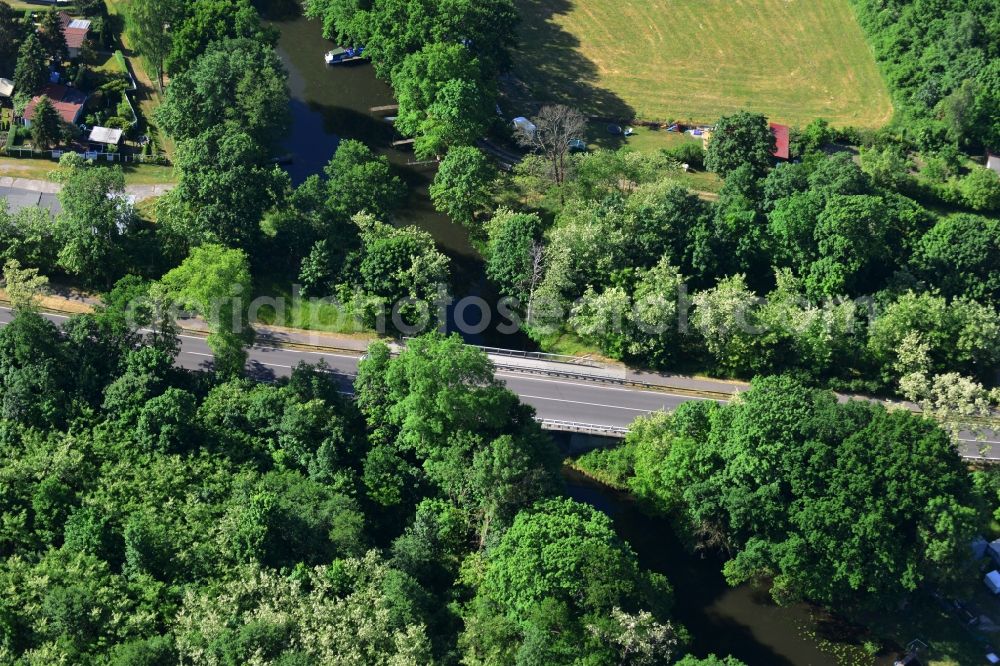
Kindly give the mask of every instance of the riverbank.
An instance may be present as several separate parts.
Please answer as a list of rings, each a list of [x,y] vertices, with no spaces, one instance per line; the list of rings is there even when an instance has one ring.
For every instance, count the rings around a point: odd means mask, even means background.
[[[567,485],[567,494],[575,500],[587,503],[607,514],[612,520],[618,533],[635,551],[642,566],[666,576],[674,589],[675,601],[674,619],[685,627],[691,635],[690,652],[697,656],[732,654],[750,666],[818,666],[867,665],[889,666],[892,661],[889,655],[881,655],[877,660],[859,653],[857,646],[828,638],[844,632],[833,619],[804,604],[776,606],[765,589],[749,585],[729,588],[721,574],[722,558],[712,553],[693,553],[685,547],[666,518],[650,516],[643,512],[633,496],[606,486],[569,467],[564,467],[563,475]]]
[[[888,665],[905,654],[907,646],[916,639],[927,645],[921,654],[928,666],[959,666],[983,662],[988,637],[958,619],[945,599],[937,599],[924,589],[914,593],[905,606],[877,614],[847,618],[839,617],[821,608],[805,604],[797,604],[801,612],[793,626],[798,636],[835,660],[838,665]],[[611,498],[610,502],[621,502],[643,516],[635,520],[650,524],[662,524],[671,531],[671,540],[680,542],[668,517],[651,510],[632,494],[628,482],[632,454],[626,444],[598,450],[564,461],[564,466],[574,478],[585,480],[587,485],[603,490],[603,495]],[[976,606],[989,609],[998,606],[996,599],[983,596],[984,591],[978,590]],[[765,584],[754,588],[765,609],[773,603]],[[720,579],[724,557],[710,557],[716,564],[716,572]],[[639,553],[639,546],[622,533]],[[685,546],[683,551],[690,557],[696,556]]]

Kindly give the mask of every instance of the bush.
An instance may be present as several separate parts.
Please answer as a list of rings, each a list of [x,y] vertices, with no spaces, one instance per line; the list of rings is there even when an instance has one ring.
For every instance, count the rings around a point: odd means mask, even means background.
[[[982,168],[974,168],[970,173],[959,181],[958,186],[965,204],[977,211],[988,211],[1000,209],[1000,177],[990,169]]]
[[[683,163],[687,163],[692,167],[700,170],[704,168],[705,152],[701,145],[695,142],[687,142],[669,149],[664,149],[663,153],[669,157]]]
[[[123,72],[129,72],[126,60],[123,54],[119,49],[114,52],[114,57],[117,63]]]

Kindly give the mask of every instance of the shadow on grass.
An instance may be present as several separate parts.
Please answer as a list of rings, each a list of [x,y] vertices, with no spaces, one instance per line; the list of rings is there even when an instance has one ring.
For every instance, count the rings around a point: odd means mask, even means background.
[[[570,13],[573,0],[518,0],[517,4],[522,20],[519,35],[521,49],[515,52],[515,73],[519,80],[509,82],[509,95],[514,103],[529,107],[514,109],[518,115],[532,115],[542,104],[555,102],[578,108],[589,116],[614,121],[628,121],[634,117],[635,110],[615,93],[598,85],[598,66],[581,53],[579,39],[559,26],[552,18],[558,15]]]

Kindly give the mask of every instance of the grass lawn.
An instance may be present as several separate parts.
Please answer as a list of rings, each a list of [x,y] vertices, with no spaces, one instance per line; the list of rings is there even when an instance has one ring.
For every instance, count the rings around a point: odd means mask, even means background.
[[[258,318],[261,323],[297,329],[348,335],[362,339],[372,339],[376,337],[373,331],[367,329],[342,307],[327,301],[303,297],[295,299],[285,283],[263,276],[255,297],[267,297],[279,299],[286,304],[284,312],[278,312],[272,307],[264,307],[258,313]]]
[[[930,647],[922,651],[923,663],[933,666],[964,666],[968,664],[985,664],[986,645],[989,637],[964,626],[927,596],[917,594],[905,610],[887,612],[871,618],[863,618],[875,634],[892,640],[903,647],[916,638]]]
[[[173,141],[153,123],[155,109],[162,103],[162,96],[157,85],[153,80],[153,68],[149,67],[143,58],[133,51],[129,43],[127,31],[120,34],[120,39],[123,49],[123,54],[129,61],[139,89],[134,93],[134,99],[138,104],[140,112],[146,121],[149,134],[155,138],[157,144],[169,157],[173,156],[175,147]],[[110,15],[120,17],[124,25],[126,0],[106,0],[107,7]]]
[[[606,123],[592,123],[588,125],[586,138],[589,149],[616,149],[624,147],[641,152],[655,152],[661,149],[673,148],[686,143],[702,144],[702,140],[685,133],[673,132],[641,126],[633,127],[634,134],[628,137],[608,134]],[[721,190],[722,181],[715,173],[693,170],[688,172],[678,173],[674,178],[690,189],[708,198],[712,198]]]
[[[22,0],[2,0],[3,3],[8,5],[15,9],[20,10],[30,9],[34,11],[44,11],[50,8],[50,4],[38,2],[26,2]],[[59,9],[63,10],[68,9],[72,9],[73,7],[60,6]]]
[[[517,0],[522,18],[521,47],[515,55],[515,73],[519,83],[509,88],[514,113],[531,112],[530,102],[560,101],[599,117],[712,122],[721,115],[745,108],[765,113],[773,120],[801,126],[820,116],[836,124],[879,128],[893,115],[891,101],[870,50],[846,0],[647,0],[630,4],[609,0]]]
[[[58,168],[58,161],[43,159],[24,159],[9,157],[0,157],[0,177],[9,177],[42,180],[47,180],[50,173]],[[127,164],[122,166],[125,177],[126,184],[133,185],[147,185],[168,184],[176,182],[173,167],[148,164]]]

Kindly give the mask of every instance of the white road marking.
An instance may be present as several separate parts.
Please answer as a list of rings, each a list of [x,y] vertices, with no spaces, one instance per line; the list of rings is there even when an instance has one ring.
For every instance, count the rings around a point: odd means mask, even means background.
[[[281,348],[269,347],[253,346],[252,349],[264,351],[283,351],[301,354],[310,354],[338,358],[360,360],[362,354],[353,355],[330,353],[332,352],[325,352],[305,350],[290,348]]]
[[[597,382],[587,383],[570,381],[566,381],[558,379],[548,379],[518,374],[514,374],[497,372],[494,376],[521,379],[526,381],[530,381],[546,383],[554,383],[565,386],[574,386],[594,389],[632,393],[642,393],[654,395],[663,395],[700,400],[715,400],[711,398],[706,398],[681,394],[674,394],[667,391],[661,391],[642,389],[634,389],[626,387],[617,387],[604,385]]]
[[[634,408],[615,405],[611,405],[578,401],[565,399],[529,395],[521,394],[519,397],[523,398],[534,399],[591,406],[625,410],[645,413],[649,413],[657,410]]]

